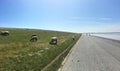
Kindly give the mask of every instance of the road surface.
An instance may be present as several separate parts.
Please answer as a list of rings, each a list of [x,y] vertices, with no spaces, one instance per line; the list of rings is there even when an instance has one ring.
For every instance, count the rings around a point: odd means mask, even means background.
[[[59,70],[57,71],[120,71],[120,43],[115,41],[110,40],[96,37],[91,36],[87,36],[83,35],[82,36],[75,45],[69,54],[65,59],[63,62],[63,64]]]

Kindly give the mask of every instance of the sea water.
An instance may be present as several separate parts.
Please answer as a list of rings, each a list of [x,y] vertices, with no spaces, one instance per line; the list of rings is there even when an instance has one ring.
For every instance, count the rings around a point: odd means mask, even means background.
[[[120,40],[120,32],[118,33],[119,32],[115,33],[103,33],[91,34],[95,36],[100,36],[101,37],[113,39],[118,40]]]

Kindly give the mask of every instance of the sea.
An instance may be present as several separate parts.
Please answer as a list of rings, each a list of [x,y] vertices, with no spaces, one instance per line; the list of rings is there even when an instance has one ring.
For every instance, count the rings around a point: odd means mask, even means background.
[[[95,33],[90,35],[92,35],[102,37],[112,39],[116,40],[120,40],[120,32],[114,32],[112,33]]]

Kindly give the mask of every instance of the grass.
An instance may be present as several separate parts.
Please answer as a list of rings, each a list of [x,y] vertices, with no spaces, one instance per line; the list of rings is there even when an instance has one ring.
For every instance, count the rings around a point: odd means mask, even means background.
[[[47,68],[43,70],[46,71],[57,71],[60,67],[62,63],[62,62],[69,52],[74,45],[80,37],[79,35],[77,38],[76,36],[75,42],[71,44],[68,46],[67,45],[68,48],[62,52],[59,56],[55,57],[57,58],[53,60],[55,61],[52,63],[47,67],[45,67]],[[69,43],[73,41],[69,40],[68,43],[69,41]]]
[[[0,34],[0,71],[40,71],[48,64],[57,56],[62,52],[71,44],[75,42],[75,41],[72,40],[72,36],[75,35],[76,37],[80,35],[73,33],[60,32],[54,31],[37,30],[33,29],[24,29],[8,28],[0,28],[0,31],[2,31],[6,30],[10,32],[10,35],[8,36],[1,36]],[[49,42],[52,36],[54,36],[58,37],[58,45],[52,46],[54,45],[49,45]],[[36,42],[29,42],[30,38],[32,34],[34,34],[38,35],[38,41]]]

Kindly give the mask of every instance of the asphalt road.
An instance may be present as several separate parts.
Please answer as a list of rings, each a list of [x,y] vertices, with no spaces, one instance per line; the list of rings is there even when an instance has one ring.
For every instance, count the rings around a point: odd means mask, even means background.
[[[57,71],[120,71],[120,42],[118,42],[114,41],[101,38],[91,36],[87,36],[83,35],[78,41],[73,48],[69,54],[65,59],[63,62],[63,64],[59,70]]]

